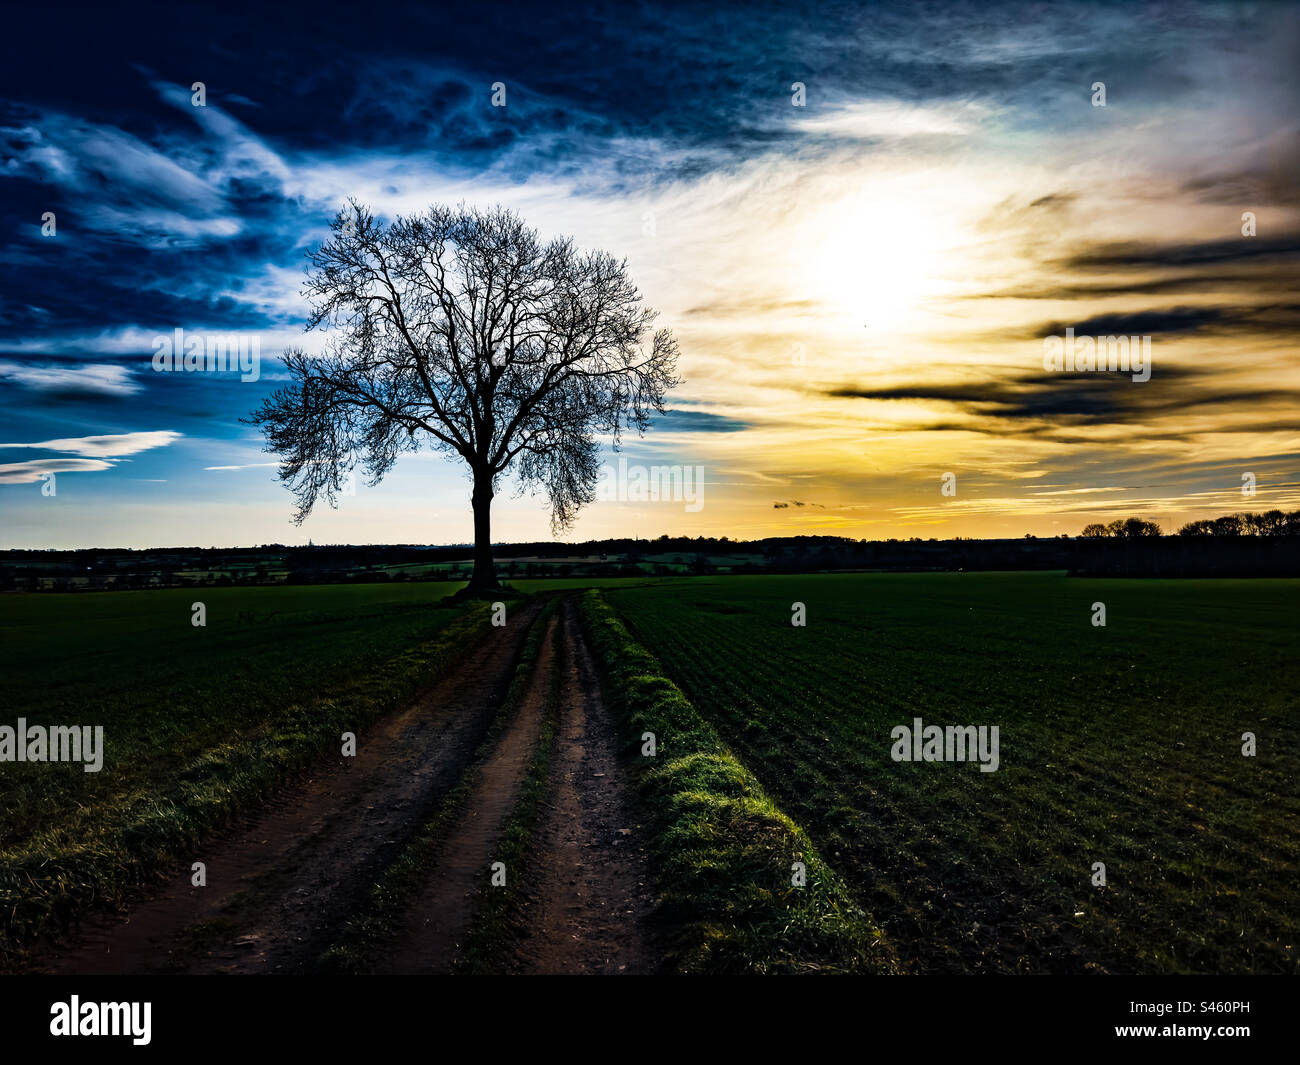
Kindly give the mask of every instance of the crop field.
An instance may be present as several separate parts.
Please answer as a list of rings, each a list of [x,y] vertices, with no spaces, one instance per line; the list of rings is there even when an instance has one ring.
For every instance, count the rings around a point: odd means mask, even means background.
[[[799,824],[879,926],[907,970],[921,972],[1296,972],[1296,884],[1300,879],[1300,582],[1284,580],[1200,581],[1080,580],[1053,574],[960,573],[734,577],[606,586],[601,594],[785,812]],[[891,730],[919,718],[926,724],[999,726],[1001,763],[993,773],[967,763],[893,760]],[[806,626],[792,625],[794,603],[805,604]],[[1106,625],[1093,625],[1094,603],[1105,604]],[[1242,754],[1247,731],[1256,737],[1257,754]]]
[[[3,652],[0,722],[12,727],[21,715],[29,725],[103,725],[107,750],[102,771],[87,773],[81,764],[6,763],[0,773],[0,891],[6,920],[0,940],[26,932],[76,904],[112,899],[181,843],[196,839],[320,747],[323,737],[358,725],[411,697],[417,684],[445,657],[446,647],[481,618],[438,606],[456,585],[365,586],[180,590],[0,597],[0,646]],[[204,604],[204,626],[193,625],[196,602]]]
[[[104,725],[103,771],[67,762],[0,766],[0,953],[6,969],[97,972],[106,947],[76,931],[62,956],[47,945],[92,912],[132,913],[112,939],[120,971],[523,971],[862,972],[1295,972],[1300,831],[1297,765],[1300,620],[1298,581],[1082,580],[1057,574],[956,573],[562,579],[512,582],[505,627],[490,625],[491,604],[451,600],[456,583],[227,588],[0,596],[4,667],[0,724]],[[895,728],[923,725],[998,727],[996,771],[969,761],[896,761]],[[516,878],[508,894],[491,894],[480,876],[490,858],[506,858]],[[194,855],[212,863],[215,890],[191,892],[185,880]],[[338,754],[341,733],[361,737],[356,769]],[[428,927],[428,914],[455,914],[455,934]],[[658,735],[658,757],[640,753],[645,728]],[[791,886],[793,861],[807,866],[807,886]],[[570,909],[576,875],[587,907]]]

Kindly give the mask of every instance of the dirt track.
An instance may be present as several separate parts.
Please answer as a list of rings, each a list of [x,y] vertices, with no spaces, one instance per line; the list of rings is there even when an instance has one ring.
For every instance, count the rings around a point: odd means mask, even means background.
[[[537,837],[537,869],[525,907],[527,937],[518,949],[518,970],[533,973],[644,973],[653,968],[645,930],[652,903],[643,836],[637,822],[638,812],[622,776],[615,728],[602,701],[589,649],[584,645],[571,602],[565,604],[565,653],[562,660],[560,733],[547,806]]]
[[[404,932],[398,939],[394,952],[380,966],[381,970],[399,973],[448,973],[471,922],[475,897],[488,879],[495,846],[514,807],[531,756],[539,738],[550,674],[554,667],[556,623],[551,619],[528,687],[509,728],[478,773],[465,815],[441,848],[440,858],[431,870],[408,913]]]
[[[373,964],[377,972],[448,972],[473,918],[475,899],[487,880],[495,846],[516,802],[528,762],[536,747],[549,691],[558,692],[559,732],[542,813],[522,877],[523,897],[504,968],[519,972],[638,972],[652,968],[644,931],[651,900],[635,805],[618,758],[616,742],[570,597],[551,618],[526,689],[486,759],[471,764],[506,696],[514,667],[542,607],[534,601],[517,608],[504,628],[490,630],[456,670],[407,708],[360,733],[356,758],[327,757],[300,780],[280,790],[236,830],[195,850],[194,860],[206,863],[208,887],[193,888],[189,861],[161,889],[130,907],[126,915],[87,919],[65,942],[38,955],[37,971],[60,973],[301,973],[313,971],[342,924],[365,902],[366,892],[464,773],[473,773],[469,800],[405,914],[403,931]]]

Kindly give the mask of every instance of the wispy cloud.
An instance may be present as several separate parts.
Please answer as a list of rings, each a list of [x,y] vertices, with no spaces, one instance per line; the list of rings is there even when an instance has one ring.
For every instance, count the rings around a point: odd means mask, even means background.
[[[0,361],[0,379],[33,390],[96,394],[108,396],[128,396],[141,391],[143,386],[125,366],[114,364],[89,364],[74,366],[30,364],[5,361]]]
[[[805,132],[854,139],[895,139],[930,136],[963,136],[973,133],[993,113],[987,105],[977,103],[921,105],[893,100],[864,100],[820,110],[800,119],[797,126]]]
[[[168,446],[182,437],[181,433],[169,430],[55,439],[25,443],[0,443],[0,450],[11,449],[31,449],[76,454],[84,457],[107,458],[117,458],[131,456],[151,449]]]
[[[37,482],[49,474],[77,472],[94,472],[111,468],[112,463],[102,460],[67,458],[53,458],[41,460],[32,460],[18,463],[0,464],[0,484],[17,484]]]

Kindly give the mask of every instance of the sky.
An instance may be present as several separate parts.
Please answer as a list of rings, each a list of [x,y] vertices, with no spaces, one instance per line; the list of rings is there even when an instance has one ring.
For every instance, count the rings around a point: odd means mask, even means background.
[[[452,458],[424,450],[295,527],[293,501],[248,414],[285,379],[279,352],[321,350],[329,335],[306,331],[305,258],[349,197],[388,219],[438,203],[511,206],[539,231],[617,254],[682,350],[669,412],[605,461],[700,471],[694,499],[600,499],[562,537],[836,535],[860,538],[1075,535],[1088,523],[1138,514],[1166,527],[1234,511],[1300,508],[1300,6],[1292,4],[643,4],[492,5],[278,10],[63,9],[44,4],[6,13],[0,100],[0,548],[295,543],[464,543],[472,538],[468,477]],[[158,372],[153,355],[179,328],[186,337],[234,337],[260,353],[257,373]],[[1127,336],[1150,357],[1143,372],[1048,359],[1069,330],[1076,339]],[[551,539],[547,501],[506,488],[494,503],[495,540]]]

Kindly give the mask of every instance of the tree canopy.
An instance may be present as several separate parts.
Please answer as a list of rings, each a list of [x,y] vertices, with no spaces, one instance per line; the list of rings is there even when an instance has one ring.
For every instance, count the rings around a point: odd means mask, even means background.
[[[331,239],[310,252],[304,293],[311,305],[308,328],[327,331],[323,354],[313,357],[296,348],[284,356],[292,383],[274,392],[248,419],[263,430],[267,450],[281,455],[280,478],[294,491],[300,523],[322,496],[333,506],[346,478],[359,464],[374,485],[389,471],[400,455],[426,445],[464,460],[473,481],[476,586],[493,586],[489,509],[499,481],[510,469],[523,489],[542,490],[549,499],[553,532],[570,526],[581,506],[594,498],[602,436],[617,445],[628,428],[642,434],[674,385],[678,347],[669,329],[655,329],[656,312],[646,307],[624,261],[602,251],[580,251],[569,237],[544,240],[510,209],[435,205],[421,214],[382,221],[355,200],[333,222]]]

